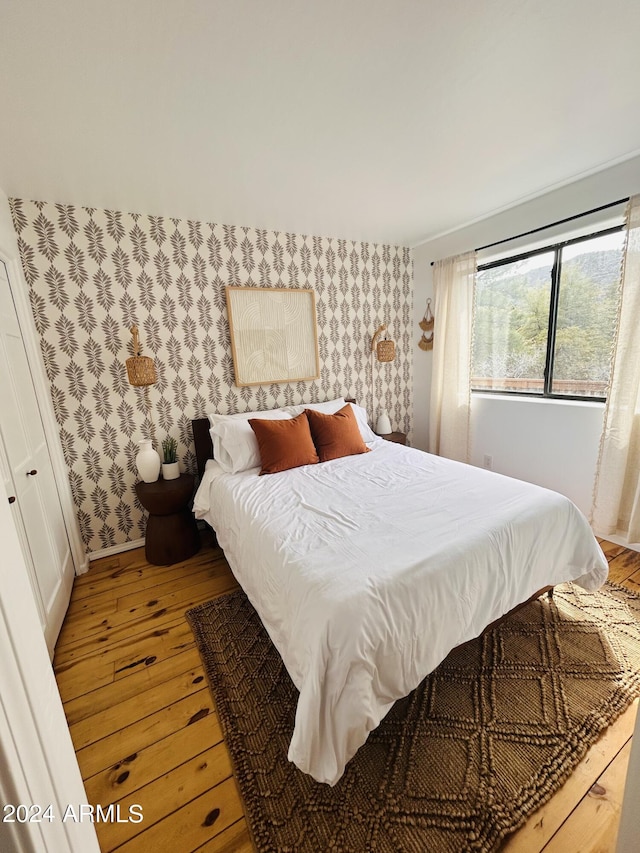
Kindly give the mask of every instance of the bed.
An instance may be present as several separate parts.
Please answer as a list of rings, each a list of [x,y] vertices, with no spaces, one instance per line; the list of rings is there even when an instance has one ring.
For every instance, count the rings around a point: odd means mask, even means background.
[[[543,589],[571,580],[588,590],[597,589],[608,576],[606,560],[584,516],[566,497],[536,486],[369,436],[369,452],[260,477],[258,467],[233,473],[224,471],[212,455],[207,419],[192,423],[202,477],[194,502],[194,514],[212,525],[232,570],[261,619],[300,695],[288,758],[317,781],[335,785],[348,762],[397,700],[412,691],[455,647],[481,634],[489,625]]]

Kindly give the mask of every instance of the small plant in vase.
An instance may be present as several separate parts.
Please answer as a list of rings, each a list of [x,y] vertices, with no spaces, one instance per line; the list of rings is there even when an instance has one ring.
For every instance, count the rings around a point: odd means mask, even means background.
[[[168,435],[162,442],[163,459],[162,470],[163,479],[168,480],[176,479],[180,476],[179,465],[177,458],[177,439]]]

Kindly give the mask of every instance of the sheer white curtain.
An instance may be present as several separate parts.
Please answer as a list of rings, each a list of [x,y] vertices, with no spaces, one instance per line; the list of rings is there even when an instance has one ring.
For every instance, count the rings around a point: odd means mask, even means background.
[[[603,431],[594,491],[594,501],[591,520],[596,533],[603,536],[615,534],[630,543],[640,542],[640,194],[630,199],[627,214],[627,244],[623,265],[621,298],[617,333],[613,357],[611,381],[605,410]]]
[[[434,315],[435,319],[429,429],[429,451],[439,455],[465,462],[469,461],[470,447],[470,374],[472,327],[476,263],[475,251],[436,262],[433,271],[434,293]]]

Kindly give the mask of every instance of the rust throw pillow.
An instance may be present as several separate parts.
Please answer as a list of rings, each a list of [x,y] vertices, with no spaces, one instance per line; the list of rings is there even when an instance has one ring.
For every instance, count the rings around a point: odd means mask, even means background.
[[[347,404],[334,414],[326,414],[308,409],[304,411],[308,418],[312,437],[321,462],[327,461],[345,456],[364,453],[369,451],[363,440],[357,420],[351,405]]]
[[[261,475],[275,473],[304,465],[318,463],[319,459],[312,438],[307,417],[304,412],[295,418],[284,420],[249,419],[249,423],[255,434],[261,458]]]

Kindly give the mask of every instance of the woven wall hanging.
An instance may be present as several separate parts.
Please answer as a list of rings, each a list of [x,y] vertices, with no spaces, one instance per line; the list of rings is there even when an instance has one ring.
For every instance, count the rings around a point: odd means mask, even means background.
[[[433,349],[433,342],[434,316],[431,310],[431,299],[428,297],[424,315],[422,319],[419,323],[422,333],[421,338],[418,343],[418,347],[425,352]]]
[[[129,381],[132,386],[139,387],[144,387],[155,384],[157,380],[155,365],[152,358],[140,355],[140,345],[138,328],[135,324],[130,330],[133,336],[133,349],[134,355],[126,360],[126,365]]]

